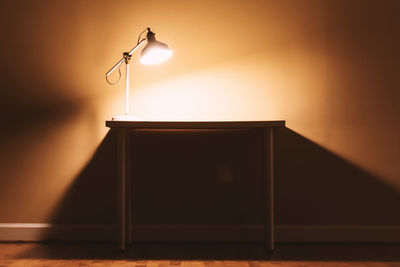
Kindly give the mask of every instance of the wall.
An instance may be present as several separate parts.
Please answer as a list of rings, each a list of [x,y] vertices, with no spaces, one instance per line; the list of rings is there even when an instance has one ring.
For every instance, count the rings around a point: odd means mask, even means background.
[[[2,123],[0,138],[0,223],[91,223],[112,224],[114,197],[106,192],[114,186],[112,175],[115,168],[111,136],[103,121],[123,112],[123,82],[111,87],[104,81],[104,73],[120,58],[121,52],[131,49],[143,27],[151,26],[160,40],[169,44],[174,49],[174,58],[157,66],[140,66],[137,55],[133,60],[131,76],[133,113],[147,120],[255,120],[285,119],[288,128],[282,131],[280,142],[280,179],[277,183],[277,222],[281,225],[336,225],[399,226],[400,220],[398,213],[400,182],[399,156],[400,142],[398,64],[399,60],[398,1],[176,1],[25,1],[1,2],[1,65],[0,116]],[[73,213],[82,201],[91,213]],[[94,208],[100,202],[102,208]]]

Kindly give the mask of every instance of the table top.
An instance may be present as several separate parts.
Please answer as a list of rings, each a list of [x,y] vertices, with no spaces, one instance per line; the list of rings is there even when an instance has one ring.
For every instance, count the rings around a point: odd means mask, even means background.
[[[274,128],[285,127],[285,121],[281,120],[271,121],[133,121],[111,120],[106,121],[106,126],[112,128],[131,128],[154,129],[218,129],[241,128]]]

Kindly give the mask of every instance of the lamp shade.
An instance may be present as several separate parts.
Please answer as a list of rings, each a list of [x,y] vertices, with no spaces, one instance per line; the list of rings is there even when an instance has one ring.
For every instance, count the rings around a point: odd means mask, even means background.
[[[140,58],[141,63],[147,65],[151,65],[163,62],[170,58],[173,54],[169,47],[166,44],[156,40],[155,38],[155,34],[153,32],[149,31],[147,34],[147,43],[146,45],[141,52],[141,60]]]

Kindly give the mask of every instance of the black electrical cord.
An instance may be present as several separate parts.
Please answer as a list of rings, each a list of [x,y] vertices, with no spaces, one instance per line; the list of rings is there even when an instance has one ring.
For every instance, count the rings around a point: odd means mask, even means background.
[[[109,81],[108,78],[107,74],[106,77],[105,75],[106,80],[110,85],[114,85],[118,83],[120,81],[121,77],[121,72],[120,68],[122,64],[120,64],[118,68],[119,76],[116,82],[113,82],[115,83]]]
[[[139,44],[140,43],[142,34],[146,32],[146,31],[150,31],[150,28],[145,28],[140,34],[138,37],[137,44]]]

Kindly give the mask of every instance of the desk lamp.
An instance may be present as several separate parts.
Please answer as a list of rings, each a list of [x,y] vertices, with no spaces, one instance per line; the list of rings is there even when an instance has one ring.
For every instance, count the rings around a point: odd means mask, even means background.
[[[114,120],[139,120],[138,117],[128,115],[129,111],[129,62],[131,58],[133,53],[139,48],[147,41],[146,45],[141,52],[141,58],[140,60],[142,64],[149,65],[160,63],[168,59],[172,56],[172,52],[167,45],[161,42],[157,41],[155,37],[155,33],[150,30],[150,28],[146,28],[139,36],[136,46],[132,48],[130,52],[123,52],[123,58],[116,63],[106,74],[106,80],[109,84],[114,85],[118,83],[121,77],[121,72],[120,68],[123,62],[125,63],[126,69],[125,97],[125,111],[124,115],[119,116],[111,118]],[[113,83],[108,80],[108,76],[118,68],[119,76],[117,81]],[[141,38],[144,33],[146,33],[146,37]]]

